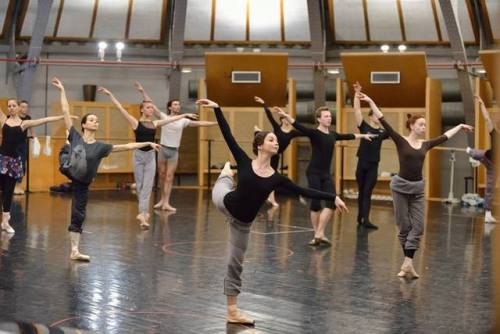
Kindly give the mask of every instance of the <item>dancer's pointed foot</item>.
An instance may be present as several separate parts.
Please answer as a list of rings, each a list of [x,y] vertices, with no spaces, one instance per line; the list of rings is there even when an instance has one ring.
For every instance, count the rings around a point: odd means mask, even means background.
[[[161,200],[152,207],[155,209],[161,209],[163,205],[163,200]]]
[[[173,207],[169,204],[164,204],[161,209],[165,211],[177,212],[176,211],[178,210],[174,207]]]
[[[136,216],[136,217],[140,224],[140,227],[145,230],[149,229],[150,226],[148,222],[146,216],[148,214],[141,213]]]
[[[14,234],[15,232],[15,231],[8,222],[2,222],[1,225],[1,229],[5,231],[6,231],[6,233],[10,234]]]
[[[70,257],[71,260],[81,261],[88,262],[90,261],[90,256],[82,254],[77,250],[76,251],[72,251]]]
[[[228,323],[245,325],[250,326],[254,326],[255,324],[255,320],[240,311],[238,308],[234,307],[235,308],[228,308],[228,312],[226,318],[226,319]]]

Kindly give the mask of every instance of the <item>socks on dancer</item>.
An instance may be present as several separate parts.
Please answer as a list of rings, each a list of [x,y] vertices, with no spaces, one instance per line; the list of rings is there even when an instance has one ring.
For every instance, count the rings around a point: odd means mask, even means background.
[[[10,213],[8,212],[3,212],[2,217],[1,229],[5,231],[7,232],[5,233],[14,234],[15,232],[15,231],[11,226],[9,223],[10,219]]]
[[[485,219],[484,217],[485,223],[496,223],[497,221],[492,215],[491,211],[490,210],[486,210],[488,211],[485,211]]]

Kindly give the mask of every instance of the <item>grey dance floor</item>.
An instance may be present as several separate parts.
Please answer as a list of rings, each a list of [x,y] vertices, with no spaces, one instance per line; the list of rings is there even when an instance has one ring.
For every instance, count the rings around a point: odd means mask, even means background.
[[[13,209],[13,225],[17,232],[12,238],[1,233],[0,282],[0,321],[19,320],[80,329],[100,333],[486,333],[492,326],[491,257],[491,238],[500,228],[484,224],[481,213],[433,203],[426,209],[426,228],[421,250],[416,254],[416,268],[422,278],[410,281],[395,277],[404,256],[397,241],[391,204],[374,203],[372,219],[381,229],[370,232],[358,229],[355,222],[357,210],[355,201],[347,201],[351,213],[334,218],[327,231],[334,247],[327,249],[314,249],[306,245],[311,238],[308,209],[294,199],[279,198],[282,204],[274,213],[265,206],[254,225],[244,269],[243,293],[239,297],[240,308],[257,320],[255,329],[225,323],[225,298],[222,293],[222,282],[225,271],[227,228],[222,215],[214,208],[206,191],[176,189],[173,193],[173,205],[178,207],[178,213],[155,212],[151,231],[141,231],[135,219],[137,206],[134,195],[128,191],[91,192],[81,249],[93,257],[89,265],[68,261],[69,242],[66,230],[70,211],[70,197],[38,193],[16,199]]]

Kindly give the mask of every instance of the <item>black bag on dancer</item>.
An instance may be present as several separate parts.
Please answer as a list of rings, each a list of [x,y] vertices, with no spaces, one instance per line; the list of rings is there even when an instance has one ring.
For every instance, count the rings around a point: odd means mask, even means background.
[[[65,144],[61,149],[59,153],[59,171],[70,179],[72,180],[74,179],[78,180],[85,176],[87,169],[86,153],[83,145],[79,144],[74,147],[69,144]]]

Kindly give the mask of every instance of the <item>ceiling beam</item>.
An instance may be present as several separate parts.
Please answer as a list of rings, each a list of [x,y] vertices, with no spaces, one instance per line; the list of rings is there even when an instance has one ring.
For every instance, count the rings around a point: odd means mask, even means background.
[[[322,0],[307,0],[309,24],[310,29],[311,41],[310,52],[313,63],[324,63],[326,59],[326,33],[325,28],[326,24],[323,13],[325,7]],[[313,70],[314,98],[314,102],[315,108],[325,105],[326,100],[325,77],[323,69],[319,67],[315,67]]]
[[[173,5],[172,22],[172,27],[170,31],[169,56],[171,63],[179,63],[182,61],[184,54],[184,40],[187,9],[187,0],[175,0]],[[180,67],[174,67],[169,76],[169,100],[176,99],[180,99],[182,74]]]

